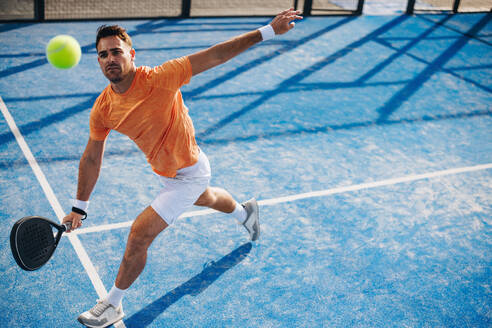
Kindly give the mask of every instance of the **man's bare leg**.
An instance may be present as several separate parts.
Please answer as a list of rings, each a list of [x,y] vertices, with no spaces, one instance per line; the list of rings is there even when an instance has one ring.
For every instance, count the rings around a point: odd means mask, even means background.
[[[147,257],[147,250],[156,236],[168,226],[166,222],[149,206],[139,215],[133,224],[129,235],[124,256],[119,269],[115,282],[115,286],[120,289],[128,289],[144,269]],[[204,193],[198,199],[195,204],[199,206],[206,206],[225,213],[232,213],[236,207],[236,202],[230,194],[222,188],[208,187]]]
[[[169,225],[149,206],[139,215],[132,225],[123,259],[120,265],[115,284],[119,289],[128,289],[144,269],[147,257],[147,251],[152,242],[158,234],[164,230]]]
[[[115,282],[115,286],[120,289],[128,289],[144,269],[147,257],[147,250],[156,236],[168,226],[166,222],[149,206],[139,215],[133,224],[129,235],[124,256],[119,269]],[[213,187],[208,187],[195,203],[195,205],[204,206],[226,213],[232,213],[236,206],[236,202],[229,192],[221,188]]]
[[[195,203],[195,205],[200,206],[208,207],[224,213],[232,213],[236,207],[236,202],[229,192],[221,188],[215,187],[208,187],[205,192],[201,195]]]
[[[83,313],[78,317],[78,321],[86,326],[97,327],[109,323],[113,323],[120,320],[124,317],[121,301],[127,288],[134,282],[143,270],[145,266],[147,257],[147,249],[158,234],[164,230],[168,225],[153,209],[149,206],[139,215],[133,224],[129,235],[124,256],[114,285],[104,300],[99,300],[93,308]]]
[[[259,216],[259,210],[257,202],[254,198],[246,202],[242,205],[236,202],[229,192],[221,188],[213,187],[208,187],[195,203],[198,206],[204,206],[226,213],[231,213],[238,221],[238,222],[244,226],[250,235],[251,241],[256,241],[259,237],[260,233]]]

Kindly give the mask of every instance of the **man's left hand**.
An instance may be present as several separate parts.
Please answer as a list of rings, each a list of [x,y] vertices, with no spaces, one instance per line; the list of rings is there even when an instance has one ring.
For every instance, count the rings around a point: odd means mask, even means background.
[[[294,20],[299,20],[304,17],[300,16],[301,11],[298,10],[296,11],[292,8],[284,11],[278,14],[270,23],[276,35],[280,35],[285,33],[289,31],[290,29],[294,28],[295,24]]]

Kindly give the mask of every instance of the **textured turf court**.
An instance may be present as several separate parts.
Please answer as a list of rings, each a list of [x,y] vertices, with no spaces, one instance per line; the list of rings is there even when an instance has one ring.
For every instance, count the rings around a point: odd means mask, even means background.
[[[312,17],[298,23],[294,32],[257,46],[222,66],[197,76],[183,90],[202,149],[209,155],[214,176],[211,184],[225,187],[241,201],[255,195],[260,201],[262,235],[259,243],[249,244],[246,233],[231,218],[197,208],[159,236],[151,247],[147,267],[124,299],[125,327],[490,327],[492,323],[492,221],[492,14],[460,14],[456,15],[329,17]],[[63,238],[53,260],[37,272],[25,273],[16,266],[9,249],[9,229],[19,217],[35,214],[55,219],[69,209],[76,190],[78,161],[87,141],[89,109],[107,82],[98,68],[94,46],[95,32],[101,22],[0,24],[0,96],[4,103],[0,120],[0,245],[0,327],[79,327],[75,318],[112,286],[132,219],[149,204],[161,186],[143,156],[127,137],[111,132],[101,175],[91,199],[90,216],[78,234]],[[218,18],[121,21],[133,37],[137,65],[157,65],[168,59],[192,53],[233,36],[267,24],[269,18]],[[44,48],[50,37],[62,33],[74,35],[84,48],[80,65],[70,71],[57,71],[45,61]],[[35,174],[26,157],[26,146],[41,170]],[[11,125],[17,126],[25,144],[23,153]]]

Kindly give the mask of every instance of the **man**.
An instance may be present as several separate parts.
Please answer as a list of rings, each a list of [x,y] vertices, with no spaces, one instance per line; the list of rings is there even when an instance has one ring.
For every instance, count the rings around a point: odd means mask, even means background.
[[[137,68],[134,63],[135,55],[131,40],[125,30],[118,26],[101,26],[98,30],[96,46],[100,68],[110,83],[96,100],[90,115],[90,138],[80,162],[77,195],[70,214],[65,217],[63,223],[71,222],[72,230],[79,228],[86,213],[89,198],[99,176],[106,138],[112,128],[130,137],[146,155],[148,161],[165,186],[151,204],[135,219],[129,234],[125,251],[114,285],[105,299],[99,300],[94,307],[79,316],[78,321],[89,327],[106,327],[122,319],[124,315],[121,302],[125,292],[137,278],[145,266],[148,248],[156,236],[193,205],[204,206],[233,215],[249,232],[251,240],[257,240],[260,233],[258,206],[254,198],[241,205],[224,189],[209,186],[211,173],[208,159],[196,143],[193,125],[183,101],[179,88],[190,81],[191,77],[225,62],[259,42],[272,38],[277,34],[283,34],[294,27],[294,20],[301,19],[300,12],[289,9],[280,13],[267,25],[188,56],[172,60],[153,68],[143,66]]]

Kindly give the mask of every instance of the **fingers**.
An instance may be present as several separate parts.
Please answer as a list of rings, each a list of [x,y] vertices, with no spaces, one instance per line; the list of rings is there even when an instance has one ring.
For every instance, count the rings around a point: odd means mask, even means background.
[[[301,16],[300,15],[301,11],[297,10],[298,11],[294,11],[293,8],[290,9],[283,12],[276,16],[280,19],[278,20],[280,20],[287,24],[291,24],[289,23],[294,20],[300,20],[304,18]]]
[[[70,229],[66,231],[68,233],[82,226],[82,219],[81,221],[82,215],[72,212],[66,216],[63,220],[62,223],[65,223],[69,222],[71,223],[71,227]]]
[[[80,217],[78,217],[73,219],[72,224],[71,231],[76,229],[82,226],[82,222]]]
[[[288,9],[287,9],[279,13],[277,16],[279,15],[283,15],[289,12],[294,10],[294,8],[290,8]]]
[[[285,33],[291,29],[295,26],[294,20],[299,20],[304,18],[300,15],[301,11],[291,8],[286,10],[285,10],[278,14],[270,24],[274,28],[275,34],[281,34]]]
[[[68,217],[70,216],[67,216],[63,219],[62,224],[66,224],[69,223],[69,229],[68,229],[64,232],[69,233],[73,230],[73,222],[71,218]]]
[[[298,16],[302,13],[301,12],[300,10],[294,10],[294,8],[290,8],[290,9],[285,10],[279,13],[277,16],[293,16],[300,17],[295,19],[302,19],[302,16]]]

